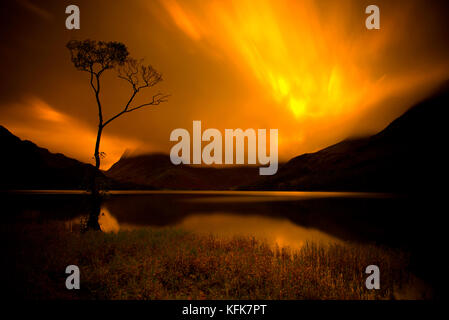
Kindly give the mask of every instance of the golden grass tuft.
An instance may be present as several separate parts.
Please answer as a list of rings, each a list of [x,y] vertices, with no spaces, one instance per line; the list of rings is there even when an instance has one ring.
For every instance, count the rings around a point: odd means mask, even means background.
[[[352,244],[325,246],[309,243],[299,250],[293,251],[287,248],[273,248],[266,244],[251,238],[218,239],[211,236],[197,235],[180,230],[147,228],[131,231],[121,231],[117,233],[88,232],[83,234],[67,231],[62,224],[53,223],[40,225],[5,227],[2,233],[17,244],[9,259],[14,259],[14,270],[10,282],[12,294],[23,298],[38,299],[281,299],[391,299],[414,285],[414,277],[407,271],[408,257],[400,252],[371,245],[356,245]],[[79,265],[81,273],[81,290],[66,290],[65,285],[65,267],[71,264]],[[378,265],[381,271],[381,290],[369,290],[365,288],[365,267],[372,264]]]

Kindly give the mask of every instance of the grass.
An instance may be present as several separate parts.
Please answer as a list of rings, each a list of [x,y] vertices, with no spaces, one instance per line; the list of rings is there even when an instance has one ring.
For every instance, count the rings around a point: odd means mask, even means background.
[[[9,246],[5,263],[15,269],[5,271],[13,275],[5,278],[12,296],[29,299],[391,299],[399,297],[402,292],[415,285],[414,276],[407,271],[408,258],[405,254],[372,245],[335,245],[327,247],[309,243],[297,251],[271,247],[265,243],[250,238],[220,239],[173,229],[154,229],[148,228],[131,231],[121,231],[117,233],[88,232],[83,234],[69,231],[62,224],[52,223],[24,226],[3,226],[2,235],[14,244]],[[65,289],[65,267],[71,264],[79,266],[81,274],[81,290],[69,290]],[[378,265],[381,272],[381,290],[369,290],[365,288],[365,267],[372,264]]]

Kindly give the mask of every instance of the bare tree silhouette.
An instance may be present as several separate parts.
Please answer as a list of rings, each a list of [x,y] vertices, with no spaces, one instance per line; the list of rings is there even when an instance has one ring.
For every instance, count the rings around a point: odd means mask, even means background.
[[[153,87],[162,81],[162,75],[150,65],[144,65],[142,60],[137,60],[130,57],[127,47],[123,43],[117,42],[111,42],[89,40],[73,40],[69,41],[66,46],[69,50],[71,55],[71,61],[78,70],[90,73],[90,84],[95,95],[98,111],[98,128],[94,154],[96,171],[91,181],[92,194],[99,195],[99,190],[97,180],[97,172],[100,167],[101,158],[103,154],[100,150],[100,146],[101,136],[104,128],[114,120],[127,113],[149,106],[154,106],[167,101],[168,96],[161,93],[154,94],[148,102],[135,106],[132,105],[134,99],[143,89]],[[112,69],[116,70],[119,78],[128,82],[132,89],[131,95],[128,101],[118,113],[108,119],[104,119],[103,114],[103,108],[100,97],[100,79],[104,71]]]

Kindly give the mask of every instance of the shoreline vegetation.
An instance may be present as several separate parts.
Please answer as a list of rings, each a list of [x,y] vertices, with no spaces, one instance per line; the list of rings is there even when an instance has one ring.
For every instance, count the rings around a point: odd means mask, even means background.
[[[178,229],[168,228],[161,229],[149,228],[113,233],[71,231],[64,223],[49,222],[33,225],[2,225],[2,234],[10,241],[16,241],[15,250],[6,254],[13,261],[5,261],[12,268],[6,281],[13,298],[38,299],[228,299],[279,299],[283,300],[316,299],[417,299],[430,298],[420,282],[408,269],[409,259],[407,254],[393,249],[383,248],[374,245],[348,244],[327,246],[308,243],[298,250],[270,246],[266,243],[247,237],[225,239],[195,234]],[[69,290],[65,289],[65,267],[72,264],[80,267],[81,290]],[[365,286],[365,268],[372,264],[379,265],[381,290],[368,290]]]

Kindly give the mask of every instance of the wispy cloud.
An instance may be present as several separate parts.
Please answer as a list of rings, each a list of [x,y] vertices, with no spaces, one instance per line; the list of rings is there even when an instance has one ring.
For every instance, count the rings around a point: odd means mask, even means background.
[[[13,105],[6,106],[10,111],[2,122],[11,131],[22,139],[26,139],[32,141],[42,147],[48,148],[51,152],[59,152],[82,161],[92,163],[94,146],[96,138],[96,133],[94,129],[90,127],[85,123],[75,118],[56,109],[38,97],[30,97],[21,102]],[[104,132],[101,143],[101,151],[105,152],[106,156],[102,161],[101,169],[106,169],[116,162],[127,149],[133,150],[137,149],[144,150],[150,150],[148,145],[136,139],[119,137]]]
[[[162,0],[161,2],[163,6],[169,14],[176,25],[180,29],[187,35],[194,40],[201,40],[202,37],[201,30],[197,23],[194,19],[192,15],[185,9],[175,0]]]
[[[41,18],[41,19],[49,21],[53,19],[53,15],[51,13],[37,5],[28,0],[16,0],[17,3],[24,8]]]

